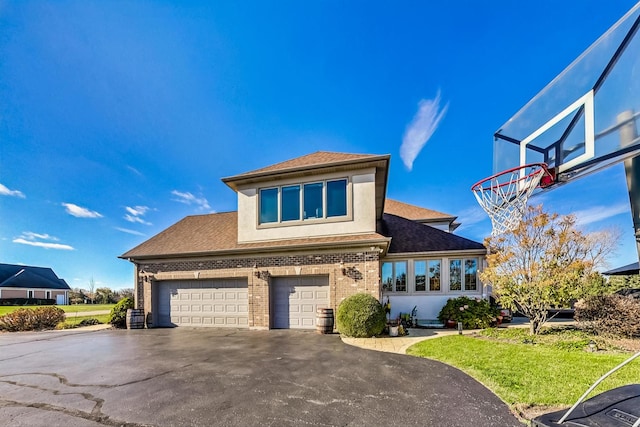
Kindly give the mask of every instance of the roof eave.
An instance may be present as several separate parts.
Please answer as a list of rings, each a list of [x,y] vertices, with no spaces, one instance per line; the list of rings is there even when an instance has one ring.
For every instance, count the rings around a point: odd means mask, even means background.
[[[388,163],[391,155],[388,154],[384,155],[374,155],[359,159],[351,159],[311,165],[291,167],[273,171],[268,171],[242,174],[220,179],[233,190],[237,192],[239,185],[268,180],[304,172],[317,171],[324,169],[371,163],[386,162],[385,169],[388,168]]]
[[[166,259],[217,256],[223,256],[243,254],[253,254],[268,253],[299,250],[306,250],[310,248],[317,248],[321,249],[332,248],[341,248],[357,246],[376,245],[383,245],[383,254],[387,252],[390,244],[391,238],[383,237],[381,238],[358,240],[343,242],[330,242],[316,243],[318,242],[294,245],[247,248],[241,248],[227,249],[215,251],[191,252],[186,252],[170,254],[138,255],[130,255],[124,254],[117,257],[134,263],[137,260]]]

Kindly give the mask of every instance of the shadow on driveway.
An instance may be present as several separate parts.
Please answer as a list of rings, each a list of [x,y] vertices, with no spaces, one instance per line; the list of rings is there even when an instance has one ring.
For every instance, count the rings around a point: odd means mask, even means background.
[[[388,425],[451,426],[521,426],[505,404],[483,386],[457,369],[425,359],[365,350],[343,344],[338,336],[285,330],[257,331],[176,328],[144,330],[109,330],[81,333],[49,332],[0,335],[0,418],[13,426],[49,425],[84,426],[156,426],[264,425],[269,426],[365,426]]]

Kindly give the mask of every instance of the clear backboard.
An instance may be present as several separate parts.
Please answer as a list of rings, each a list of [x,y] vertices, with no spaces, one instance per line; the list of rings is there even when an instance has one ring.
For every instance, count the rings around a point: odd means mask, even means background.
[[[494,173],[533,163],[546,163],[554,181],[544,188],[550,188],[640,154],[640,139],[638,135],[638,123],[640,119],[640,35],[638,30],[640,25],[640,2],[624,16],[498,130],[494,135]]]

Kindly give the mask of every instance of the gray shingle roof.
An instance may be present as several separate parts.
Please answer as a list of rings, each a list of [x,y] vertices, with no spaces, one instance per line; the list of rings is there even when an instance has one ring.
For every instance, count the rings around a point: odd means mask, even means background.
[[[237,243],[237,212],[227,212],[186,217],[143,243],[123,254],[119,258],[142,258],[210,254],[228,252],[256,252],[262,250],[286,249],[308,246],[314,247],[323,246],[334,246],[352,244],[365,244],[371,242],[385,243],[389,240],[377,233],[277,240],[251,243]]]
[[[391,243],[388,253],[402,253],[425,252],[448,251],[475,250],[484,250],[485,248],[483,244],[438,229],[430,226],[421,224],[414,221],[391,214],[384,213],[382,220],[378,224],[378,231],[381,235],[392,237]]]
[[[8,264],[0,264],[0,288],[23,288],[46,289],[51,289],[70,290],[69,285],[62,279],[58,278],[51,268],[38,267]]]

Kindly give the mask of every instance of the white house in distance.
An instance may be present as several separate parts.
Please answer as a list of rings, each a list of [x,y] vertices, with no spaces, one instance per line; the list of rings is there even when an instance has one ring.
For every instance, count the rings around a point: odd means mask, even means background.
[[[477,277],[486,253],[484,245],[453,234],[458,225],[454,216],[388,199],[386,193],[390,156],[325,152],[317,152],[263,168],[222,179],[237,195],[238,211],[187,217],[122,255],[135,266],[136,307],[144,309],[148,326],[210,326],[247,327],[253,329],[284,328],[315,328],[316,308],[336,308],[346,297],[359,292],[369,293],[380,300],[390,299],[393,317],[417,307],[417,318],[434,320],[448,298],[464,295],[481,298],[486,292]]]

